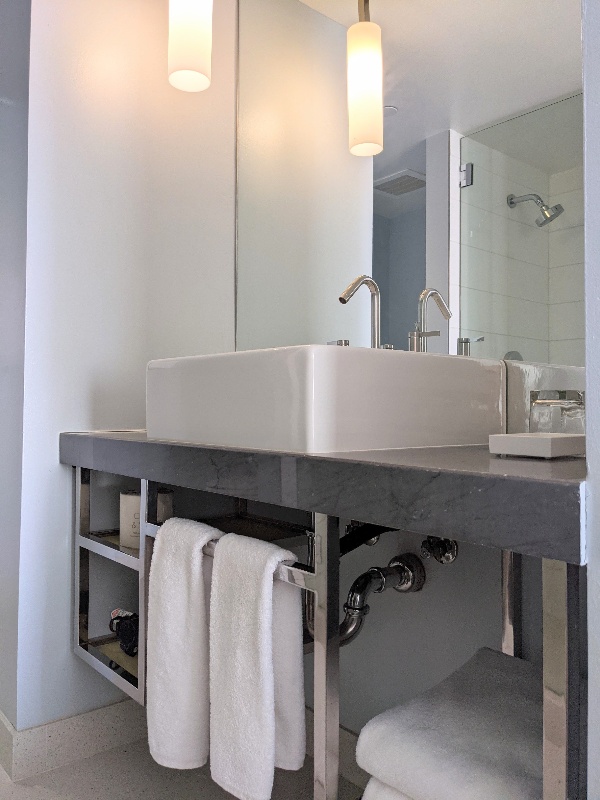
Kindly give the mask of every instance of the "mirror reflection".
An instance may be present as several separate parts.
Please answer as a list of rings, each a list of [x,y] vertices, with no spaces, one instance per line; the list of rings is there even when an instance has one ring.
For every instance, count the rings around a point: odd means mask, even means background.
[[[473,340],[484,337],[484,341],[473,345],[471,354],[495,358],[506,357],[544,363],[584,366],[584,312],[583,123],[582,95],[577,95],[478,132],[462,139],[461,154],[463,162],[473,162],[473,185],[461,190],[461,226],[460,321],[461,336]]]
[[[525,94],[490,84],[489,91],[468,103],[438,95],[435,115],[428,104],[406,96],[407,109],[396,97],[398,87],[385,90],[400,109],[385,121],[389,148],[372,160],[349,155],[345,87],[346,20],[342,12],[330,19],[301,2],[286,0],[246,0],[240,7],[238,134],[236,348],[245,349],[346,340],[353,346],[370,346],[370,294],[362,288],[348,305],[338,303],[339,294],[359,275],[371,275],[381,290],[381,344],[406,350],[419,313],[419,296],[426,287],[438,289],[453,314],[449,323],[431,302],[426,322],[431,333],[439,329],[442,335],[427,340],[429,352],[469,353],[475,357],[524,359],[533,362],[583,365],[583,279],[582,98],[578,91],[469,134],[475,124],[512,104],[524,108],[578,83],[579,43],[573,39],[566,55],[571,77],[562,81],[535,71],[536,82]],[[460,163],[473,164],[473,183],[458,190]],[[495,73],[500,43],[482,67],[481,82]],[[430,93],[442,66],[429,65],[425,84]],[[455,63],[445,66],[459,82],[465,77]],[[535,46],[540,53],[549,42],[534,37]],[[527,48],[526,57],[535,60],[535,49]]]
[[[393,344],[395,349],[407,349],[409,333],[414,329],[417,318],[418,301],[420,293],[426,286],[426,200],[425,141],[421,147],[411,154],[411,169],[406,168],[388,177],[375,181],[373,192],[373,275],[380,287],[382,295],[381,340]]]

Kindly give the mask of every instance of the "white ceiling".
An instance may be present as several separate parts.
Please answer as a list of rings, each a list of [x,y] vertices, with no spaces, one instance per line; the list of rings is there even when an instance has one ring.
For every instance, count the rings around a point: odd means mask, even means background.
[[[447,128],[466,134],[581,89],[581,31],[580,0],[370,0],[371,19],[382,26],[384,55],[384,103],[398,107],[399,113],[385,121],[384,152],[374,159],[375,179],[404,168],[422,169],[423,165],[416,163],[422,151],[416,145],[427,137]],[[357,0],[302,0],[309,6],[346,26],[357,21]]]

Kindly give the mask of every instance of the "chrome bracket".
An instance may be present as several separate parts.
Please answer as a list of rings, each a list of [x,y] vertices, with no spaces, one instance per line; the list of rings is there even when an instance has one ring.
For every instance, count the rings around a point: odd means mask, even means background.
[[[461,188],[469,187],[473,185],[473,173],[474,167],[473,163],[469,162],[460,165],[460,182],[459,184]]]

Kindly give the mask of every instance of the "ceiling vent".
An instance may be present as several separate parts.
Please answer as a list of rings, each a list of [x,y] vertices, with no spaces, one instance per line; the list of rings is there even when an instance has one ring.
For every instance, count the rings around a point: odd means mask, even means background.
[[[425,174],[406,169],[374,182],[374,189],[394,196],[398,196],[423,188],[426,183],[426,178]]]
[[[373,201],[373,209],[375,215],[393,219],[412,210],[425,207],[425,194],[426,178],[425,174],[411,170],[405,169],[374,182]]]

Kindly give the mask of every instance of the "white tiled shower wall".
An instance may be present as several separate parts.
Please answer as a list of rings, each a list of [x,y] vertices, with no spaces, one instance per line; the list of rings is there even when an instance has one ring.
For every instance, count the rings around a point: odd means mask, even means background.
[[[550,176],[550,205],[560,203],[565,208],[564,213],[549,225],[549,340],[550,362],[580,366],[584,366],[585,361],[584,334],[584,227],[583,170],[581,166]]]
[[[551,176],[530,165],[516,160],[466,137],[462,143],[462,160],[474,163],[474,184],[461,192],[461,334],[472,338],[485,337],[485,341],[472,346],[472,356],[500,358],[510,351],[518,351],[524,360],[583,365],[583,203],[581,185],[581,168]],[[535,223],[539,210],[531,203],[524,203],[511,210],[507,203],[507,196],[512,193],[518,195],[534,193],[564,205],[565,213],[550,225],[538,229]]]

